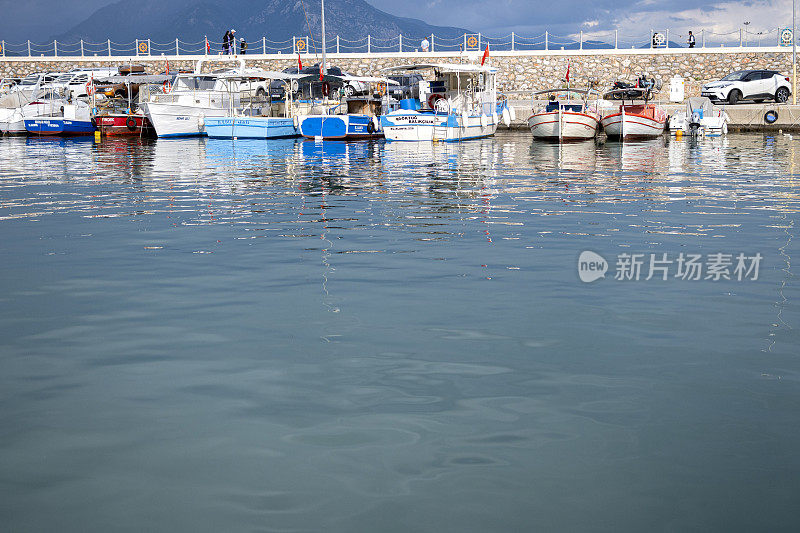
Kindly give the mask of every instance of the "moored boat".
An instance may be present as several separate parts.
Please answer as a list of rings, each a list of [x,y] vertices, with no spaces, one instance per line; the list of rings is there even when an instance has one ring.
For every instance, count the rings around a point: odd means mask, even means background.
[[[95,117],[96,126],[102,136],[135,136],[148,135],[154,131],[149,121],[143,114],[113,113],[99,115]]]
[[[585,140],[594,138],[599,128],[601,118],[595,106],[588,103],[589,91],[565,88],[559,89],[549,89],[535,93],[534,95],[549,95],[549,101],[534,112],[528,119],[527,123],[534,137],[538,139],[557,141]],[[573,99],[573,96],[583,96],[579,99]]]
[[[642,139],[658,137],[664,133],[668,116],[663,107],[649,102],[650,89],[639,89],[637,94],[643,99],[644,103],[630,103],[626,104],[624,100],[615,111],[605,115],[601,120],[601,124],[608,137],[622,139]],[[623,98],[627,97],[632,89],[610,91],[603,96],[608,99],[617,99],[621,93]]]
[[[384,72],[402,72],[433,71],[433,79],[420,81],[419,101],[410,100],[414,105],[406,105],[381,117],[381,122],[387,141],[458,141],[490,136],[494,134],[501,119],[508,125],[513,118],[513,111],[509,109],[505,101],[498,99],[496,84],[497,68],[472,64],[444,64],[425,63],[386,68]]]
[[[67,104],[63,106],[63,114],[59,116],[44,117],[25,119],[24,122],[26,131],[30,134],[39,135],[91,135],[95,130],[95,125],[90,113],[89,105],[80,101],[75,104]]]
[[[675,135],[684,134],[691,136],[719,136],[727,133],[727,124],[730,119],[726,112],[714,105],[708,97],[691,97],[687,99],[685,110],[674,114],[670,117],[668,125],[670,133]]]

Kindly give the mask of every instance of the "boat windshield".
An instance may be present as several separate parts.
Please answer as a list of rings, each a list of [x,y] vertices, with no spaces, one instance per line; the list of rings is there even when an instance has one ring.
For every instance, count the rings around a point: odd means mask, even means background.
[[[19,85],[22,86],[29,86],[36,85],[39,79],[39,75],[32,75],[24,78],[20,81]]]
[[[217,78],[214,76],[192,76],[190,77],[178,77],[175,82],[175,90],[194,90],[207,91],[214,90]]]
[[[67,83],[71,80],[74,75],[74,73],[66,73],[57,77],[54,81],[54,83]]]
[[[743,79],[745,75],[746,75],[751,71],[736,71],[722,78],[721,81],[739,81]]]

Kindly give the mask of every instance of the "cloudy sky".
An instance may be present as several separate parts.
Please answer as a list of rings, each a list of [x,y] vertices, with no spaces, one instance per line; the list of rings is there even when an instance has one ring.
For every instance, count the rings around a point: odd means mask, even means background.
[[[506,35],[513,31],[519,34],[532,36],[541,34],[546,30],[558,35],[573,35],[581,30],[588,32],[600,32],[619,28],[622,34],[636,35],[648,32],[650,28],[668,29],[676,38],[685,36],[687,30],[700,28],[719,33],[736,31],[747,21],[750,32],[775,31],[778,26],[791,26],[792,0],[718,1],[694,0],[597,0],[591,3],[577,0],[402,0],[366,0],[376,7],[396,15],[421,19],[432,24],[464,27],[493,36]],[[0,38],[9,41],[37,40],[44,41],[85,19],[94,9],[113,2],[113,0],[0,0],[0,7],[5,16],[0,20]],[[135,9],[136,1],[131,1],[131,9]]]

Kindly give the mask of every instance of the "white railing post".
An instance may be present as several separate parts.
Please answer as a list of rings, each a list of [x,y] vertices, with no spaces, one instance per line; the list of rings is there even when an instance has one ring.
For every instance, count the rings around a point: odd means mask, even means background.
[[[478,34],[478,50],[482,49],[482,35],[480,31]]]
[[[545,50],[548,50],[549,48],[549,33],[547,30],[545,33]]]
[[[27,41],[28,57],[31,57],[31,45],[30,40]]]
[[[6,54],[5,45],[5,41],[3,40],[1,41],[0,42],[0,46],[2,46],[2,55],[4,58]]]
[[[80,41],[80,47],[81,57],[84,57],[84,42],[82,38]]]
[[[467,45],[467,34],[465,33],[463,37],[463,51],[466,51]]]
[[[108,56],[111,57],[112,53],[111,42],[109,38],[107,42],[108,44]]]
[[[305,38],[305,45],[306,43],[304,50],[308,53],[309,51],[310,41],[307,34],[307,36]],[[315,49],[316,51],[316,48]]]
[[[511,50],[514,51],[515,49],[515,34],[512,30],[511,39]]]
[[[176,47],[176,56],[179,56],[180,54],[179,44],[179,40],[177,37],[175,41]]]
[[[296,41],[296,37],[293,36],[292,41],[292,53],[296,53],[297,52]]]
[[[705,35],[705,31],[703,28],[701,31],[702,48],[706,47]]]
[[[743,32],[741,27],[739,32],[740,34],[740,40],[739,47],[741,48],[743,45]]]
[[[265,56],[266,54],[266,38],[264,35],[262,38],[262,52]]]
[[[583,50],[583,32],[581,29],[579,40],[580,38],[579,45],[579,49]]]
[[[371,53],[371,35],[368,34],[367,41],[367,53]]]
[[[151,41],[148,37],[147,42],[147,55],[150,56],[151,54],[151,50],[150,43],[151,45]]]
[[[431,36],[430,45],[430,51],[433,52],[434,52],[434,35],[432,32]]]
[[[399,52],[402,53],[402,47],[403,39],[402,34],[399,34]]]
[[[135,41],[135,55],[138,56],[139,54],[139,41],[137,38]]]
[[[338,34],[337,33],[336,40],[336,52],[337,54],[340,53],[340,39]]]
[[[665,46],[668,50],[669,46],[669,29],[666,29],[665,32]]]
[[[618,29],[615,29],[615,42],[614,49],[618,49]]]
[[[54,40],[54,56],[57,57],[57,42],[58,41]]]

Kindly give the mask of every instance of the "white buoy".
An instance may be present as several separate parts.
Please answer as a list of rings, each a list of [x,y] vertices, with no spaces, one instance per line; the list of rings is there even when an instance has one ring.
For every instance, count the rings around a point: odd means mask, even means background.
[[[510,127],[511,121],[511,114],[508,108],[509,107],[504,107],[502,113],[502,118],[503,122],[506,127]]]

